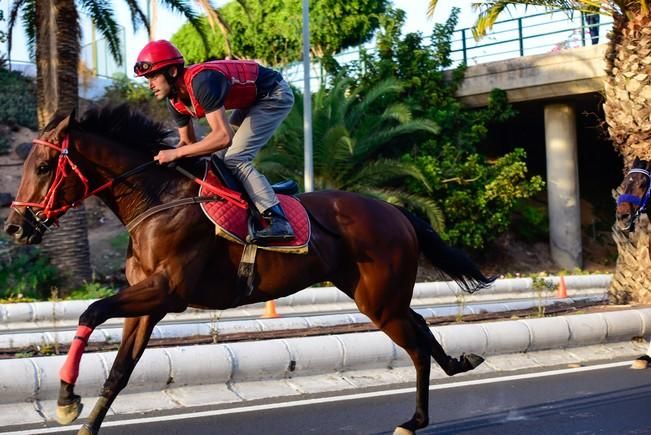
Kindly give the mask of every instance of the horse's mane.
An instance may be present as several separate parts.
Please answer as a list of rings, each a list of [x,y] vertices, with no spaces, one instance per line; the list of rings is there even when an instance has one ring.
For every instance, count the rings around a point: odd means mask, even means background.
[[[138,149],[152,153],[156,153],[160,149],[170,147],[164,141],[172,133],[164,125],[149,118],[141,112],[131,108],[126,104],[108,105],[92,108],[86,111],[78,125],[84,131],[105,137],[132,149]]]

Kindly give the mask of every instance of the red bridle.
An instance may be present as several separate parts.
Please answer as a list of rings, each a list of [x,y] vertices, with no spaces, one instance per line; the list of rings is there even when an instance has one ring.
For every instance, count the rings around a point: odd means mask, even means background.
[[[60,147],[52,143],[38,139],[33,140],[33,144],[47,146],[60,152],[55,173],[54,180],[41,203],[18,201],[12,201],[12,208],[19,207],[32,207],[40,209],[40,211],[33,213],[36,218],[48,220],[55,220],[71,208],[77,207],[87,198],[96,194],[112,185],[114,180],[111,180],[99,187],[91,191],[88,179],[84,175],[76,164],[69,158],[69,147],[70,139],[68,134],[64,138]],[[55,203],[57,194],[64,180],[73,173],[76,174],[84,186],[84,196],[71,204],[65,204],[59,208],[55,208]]]
[[[55,222],[62,215],[71,208],[79,206],[85,199],[98,193],[112,186],[121,180],[135,174],[156,163],[154,160],[148,161],[112,179],[91,191],[88,179],[84,175],[78,167],[69,157],[69,135],[65,135],[60,147],[52,143],[38,139],[33,140],[34,144],[47,146],[60,152],[56,168],[54,180],[41,203],[18,201],[13,201],[11,207],[15,209],[17,213],[22,214],[16,207],[25,207],[33,216],[38,224],[42,226],[42,230],[48,229],[51,223]],[[54,208],[57,194],[64,180],[72,173],[76,174],[84,186],[84,196],[71,204],[65,204],[58,208]],[[211,193],[217,195],[239,207],[246,209],[248,205],[241,197],[240,193],[208,184],[182,169],[177,167],[179,171],[197,183],[203,186]],[[171,207],[179,206],[178,202],[172,202]],[[35,212],[31,209],[38,207],[39,211]]]

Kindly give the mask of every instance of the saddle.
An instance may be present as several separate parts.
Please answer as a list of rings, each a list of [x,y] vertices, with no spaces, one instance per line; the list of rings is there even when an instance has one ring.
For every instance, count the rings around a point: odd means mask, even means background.
[[[271,186],[276,193],[282,208],[295,234],[295,238],[290,241],[272,243],[268,245],[256,245],[253,237],[256,231],[266,224],[250,201],[248,209],[241,208],[229,201],[214,201],[201,203],[201,207],[207,217],[215,224],[216,234],[233,242],[247,246],[254,245],[260,249],[289,253],[300,254],[307,253],[311,231],[309,217],[303,206],[294,196],[298,191],[298,184],[292,180],[288,180]],[[213,157],[210,163],[206,161],[205,166],[203,180],[207,184],[241,193],[246,198],[246,193],[238,179],[233,175],[219,158]],[[201,185],[199,196],[210,196],[210,191]]]

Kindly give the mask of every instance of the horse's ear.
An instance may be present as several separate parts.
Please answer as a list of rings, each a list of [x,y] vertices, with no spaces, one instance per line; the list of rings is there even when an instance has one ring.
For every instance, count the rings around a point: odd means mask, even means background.
[[[57,143],[61,143],[61,142],[68,131],[76,122],[75,115],[76,117],[76,111],[73,109],[70,114],[61,121],[59,123],[54,130],[53,135],[56,139]]]

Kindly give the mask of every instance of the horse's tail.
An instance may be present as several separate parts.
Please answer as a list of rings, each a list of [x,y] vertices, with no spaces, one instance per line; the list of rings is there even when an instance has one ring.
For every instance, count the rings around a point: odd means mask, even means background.
[[[431,263],[459,284],[464,291],[471,293],[486,287],[494,281],[496,277],[487,277],[482,273],[477,265],[462,251],[447,245],[429,224],[419,217],[401,207],[398,207],[411,223],[417,235],[420,244],[421,250]]]

